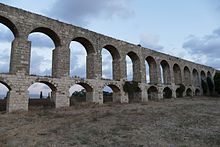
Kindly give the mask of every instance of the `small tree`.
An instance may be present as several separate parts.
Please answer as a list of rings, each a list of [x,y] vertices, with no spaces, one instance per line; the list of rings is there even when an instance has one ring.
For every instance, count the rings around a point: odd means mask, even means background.
[[[127,93],[131,93],[138,92],[139,91],[138,82],[134,81],[126,81],[124,85],[123,86],[123,90]]]
[[[203,93],[206,94],[208,90],[208,88],[207,83],[203,80],[201,80],[202,90],[203,88]]]
[[[211,94],[212,94],[214,89],[214,85],[210,77],[207,77],[207,82],[210,93]]]
[[[215,88],[215,92],[219,94],[220,94],[220,71],[217,71],[214,77]]]

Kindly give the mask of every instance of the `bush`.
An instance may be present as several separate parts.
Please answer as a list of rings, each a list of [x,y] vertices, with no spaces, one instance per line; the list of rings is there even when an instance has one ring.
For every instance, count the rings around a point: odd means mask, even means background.
[[[213,93],[214,87],[214,85],[210,77],[207,77],[207,82],[210,93]]]
[[[124,85],[123,86],[123,90],[127,93],[131,93],[138,92],[139,91],[138,82],[134,81],[126,81]]]
[[[203,93],[206,94],[208,90],[208,88],[207,83],[203,80],[201,80],[202,90],[203,88]]]
[[[220,94],[220,71],[216,72],[215,76],[214,76],[215,90],[216,93]]]
[[[180,88],[180,93],[183,93],[185,90],[185,86],[182,84],[180,84],[179,90]]]

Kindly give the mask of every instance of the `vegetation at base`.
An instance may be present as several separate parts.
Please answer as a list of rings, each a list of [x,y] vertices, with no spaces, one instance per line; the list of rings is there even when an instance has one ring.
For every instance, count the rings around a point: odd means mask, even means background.
[[[132,93],[140,91],[138,86],[138,82],[134,81],[126,81],[123,86],[123,90],[127,93]]]
[[[220,71],[217,71],[214,77],[215,88],[215,92],[218,94],[220,94]]]
[[[206,95],[208,91],[208,87],[206,82],[202,79],[201,82],[202,87],[204,95],[205,93]]]
[[[180,88],[180,93],[183,93],[185,90],[185,86],[182,84],[180,84],[179,90]]]
[[[211,78],[209,77],[207,77],[207,82],[210,93],[211,94],[212,94],[214,89],[214,85]]]

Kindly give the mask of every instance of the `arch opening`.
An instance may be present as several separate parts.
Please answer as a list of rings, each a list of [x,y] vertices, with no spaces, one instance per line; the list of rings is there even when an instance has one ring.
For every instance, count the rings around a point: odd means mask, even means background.
[[[154,58],[150,56],[149,55],[146,59],[147,63],[148,63],[149,71],[148,76],[149,74],[150,83],[155,84],[157,83],[157,67],[156,62]]]
[[[192,97],[193,96],[192,91],[189,87],[186,91],[186,96],[188,97]]]
[[[134,81],[140,82],[141,81],[140,70],[141,69],[140,66],[140,60],[137,54],[133,52],[129,52],[126,57],[127,67],[127,79],[130,80],[130,79]],[[128,70],[132,71],[131,72],[132,73],[128,73]],[[131,62],[128,60],[130,57],[131,61]],[[129,62],[131,63],[129,66]],[[132,66],[132,70],[131,69]]]
[[[86,62],[87,55],[86,48],[80,43],[76,41],[72,41],[70,45],[70,76],[76,78],[85,78],[87,77],[86,68],[86,64],[87,60]]]
[[[7,103],[7,99],[9,98],[10,94],[9,93],[11,89],[5,82],[0,81],[0,111],[6,111]]]
[[[138,82],[142,81],[141,80],[140,71],[141,68],[140,67],[140,60],[137,54],[133,52],[130,52],[126,55],[129,57],[130,57],[132,65],[132,70],[133,76],[132,80]],[[128,73],[127,74],[128,76]]]
[[[197,89],[195,91],[195,96],[200,96],[200,91],[201,90]]]
[[[120,80],[120,56],[118,50],[114,47],[110,45],[107,45],[103,47],[102,50],[101,55],[102,53],[102,78],[106,79],[115,80]]]
[[[199,87],[200,86],[199,83],[199,75],[197,70],[195,69],[193,69],[193,84],[195,87]]]
[[[133,65],[132,61],[130,57],[126,55],[126,67],[127,71],[126,69],[127,75],[126,74],[127,77],[127,81],[132,81],[133,79]]]
[[[56,46],[54,47],[59,47],[61,45],[61,41],[59,37],[54,31],[49,28],[41,27],[37,27],[39,28],[36,28],[30,32],[30,34],[35,33],[41,33],[46,35],[52,40],[54,45]]]
[[[163,93],[163,97],[164,99],[168,99],[172,98],[172,91],[169,87],[165,87],[167,88],[164,88]]]
[[[93,96],[93,89],[89,84],[85,83],[78,83],[74,84],[74,85],[70,87],[69,92],[70,96],[69,94],[70,100],[70,106],[82,103],[88,102],[92,102]]]
[[[52,76],[52,67],[53,57],[53,53],[55,46],[55,45],[53,42],[52,38],[43,32],[36,32],[37,30],[28,35],[28,40],[31,41],[31,48],[30,67],[30,75],[48,76]]]
[[[181,70],[178,64],[174,64],[173,68],[174,76],[174,83],[177,85],[182,84]]]
[[[103,103],[114,102],[120,102],[121,93],[120,92],[120,88],[118,86],[111,84],[109,84],[103,88]]]
[[[28,88],[29,99],[28,103],[29,109],[37,109],[42,107],[45,108],[54,108],[55,106],[56,91],[58,90],[56,88],[53,84],[46,81],[38,81],[34,83]]]
[[[71,77],[80,78],[85,78],[90,79],[94,78],[94,70],[95,64],[94,66],[95,59],[94,55],[95,51],[91,42],[85,38],[79,37],[77,37],[72,40],[70,44],[70,75]]]
[[[161,70],[161,79],[163,80],[161,80],[163,84],[170,84],[171,82],[170,67],[167,61],[163,60],[162,60],[160,64]]]
[[[6,26],[7,25],[1,23],[1,16],[0,19],[0,49],[1,47],[0,52],[0,73],[9,73],[10,69],[10,65],[11,49],[12,43],[14,39],[14,37],[13,33],[10,29],[10,28]]]
[[[18,37],[19,35],[17,28],[13,23],[13,22],[6,18],[2,16],[0,16],[0,24],[2,24],[6,26],[8,27],[6,28],[9,28],[11,32],[12,32],[14,37]]]
[[[191,76],[189,68],[186,66],[184,68],[184,81],[185,85],[190,86],[191,84]]]
[[[150,88],[149,87],[147,91],[148,95],[148,100],[154,100],[158,99],[158,91],[156,87],[152,86]]]
[[[177,88],[176,91],[176,97],[178,98],[182,98],[183,96],[183,90],[182,92],[180,88]]]

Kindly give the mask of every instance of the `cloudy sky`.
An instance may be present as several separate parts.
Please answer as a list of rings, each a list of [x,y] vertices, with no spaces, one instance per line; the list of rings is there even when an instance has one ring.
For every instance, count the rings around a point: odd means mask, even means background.
[[[220,0],[186,0],[182,1],[172,0],[89,0],[49,0],[40,2],[35,0],[0,0],[0,2],[9,5],[24,9],[36,13],[89,29],[93,31],[135,44],[140,44],[145,47],[176,56],[192,61],[208,65],[218,69],[220,69],[220,59],[219,55],[220,51]],[[50,38],[42,34],[34,33],[29,36],[29,40],[32,41],[32,47],[31,68],[30,70],[32,74],[49,75],[51,74],[51,65],[52,51],[54,45]],[[0,72],[7,72],[9,69],[10,47],[13,36],[9,30],[4,26],[0,24]],[[85,57],[86,52],[80,44],[73,42],[71,45],[71,76],[77,75],[85,78]],[[103,50],[103,76],[106,78],[111,78],[111,68],[108,68],[109,62],[105,62],[112,59],[107,51]]]

